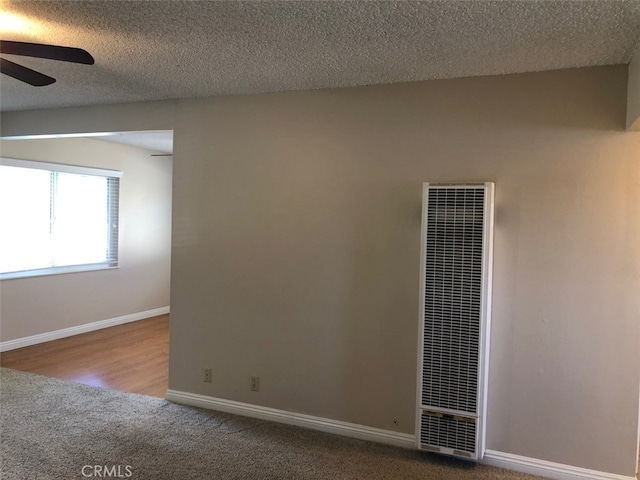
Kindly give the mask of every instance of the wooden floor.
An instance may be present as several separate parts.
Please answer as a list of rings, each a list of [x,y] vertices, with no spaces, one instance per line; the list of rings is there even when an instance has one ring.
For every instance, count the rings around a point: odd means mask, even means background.
[[[164,398],[168,387],[169,315],[164,315],[122,325],[5,352],[0,354],[0,366],[85,384]]]

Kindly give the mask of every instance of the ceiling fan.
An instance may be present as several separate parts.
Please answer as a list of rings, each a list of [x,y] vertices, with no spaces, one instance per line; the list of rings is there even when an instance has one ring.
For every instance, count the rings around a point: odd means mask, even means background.
[[[91,65],[95,63],[94,58],[86,51],[79,48],[24,42],[0,40],[0,53],[48,59],[67,62]],[[10,61],[4,58],[0,58],[0,73],[10,76],[18,80],[29,84],[33,86],[45,86],[54,83],[56,79],[31,69]]]

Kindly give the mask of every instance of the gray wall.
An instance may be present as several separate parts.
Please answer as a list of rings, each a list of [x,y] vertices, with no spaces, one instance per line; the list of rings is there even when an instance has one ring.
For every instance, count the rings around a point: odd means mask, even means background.
[[[624,133],[627,68],[618,67],[360,88],[186,101],[179,105],[175,125],[174,214],[170,388],[404,432],[414,432],[421,182],[495,181],[497,202],[493,328],[487,448],[597,470],[630,475],[635,473],[638,403],[638,318],[640,314],[640,133]],[[261,392],[249,392],[249,375],[261,375]],[[202,367],[213,367],[213,384],[202,383]]]
[[[172,162],[170,158],[150,156],[150,152],[142,149],[95,140],[82,139],[3,140],[0,145],[2,156],[7,157],[114,169],[123,171],[120,187],[120,269],[5,280],[1,281],[0,316],[2,341],[6,341],[169,306],[171,227],[171,190]]]
[[[8,137],[28,135],[43,135],[73,133],[88,133],[122,131],[159,130],[172,130],[174,115],[175,101],[167,100],[165,101],[132,103],[113,105],[103,105],[24,111],[3,112],[1,127],[2,137]]]
[[[414,431],[421,185],[422,181],[495,181],[497,206],[488,434],[489,449],[628,476],[635,474],[639,383],[640,246],[640,132],[625,132],[627,67],[607,67],[529,74],[346,89],[179,101],[175,103],[175,130],[170,388],[410,433]],[[74,110],[70,119],[60,110],[3,114],[3,134],[54,129],[56,117],[65,116],[65,127],[83,129],[88,117],[103,129],[121,130],[122,112],[133,112],[128,106]],[[261,375],[261,392],[249,392],[249,375]],[[201,382],[202,367],[214,368],[212,384]],[[150,118],[142,114],[139,129],[149,129]]]

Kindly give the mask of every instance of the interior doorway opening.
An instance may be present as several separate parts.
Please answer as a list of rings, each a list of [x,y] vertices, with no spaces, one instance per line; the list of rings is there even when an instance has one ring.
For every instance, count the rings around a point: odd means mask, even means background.
[[[170,299],[173,131],[108,132],[1,138],[2,158],[25,160],[35,165],[47,163],[64,169],[66,165],[84,168],[89,176],[92,169],[121,172],[119,195],[117,199],[119,212],[117,246],[119,254],[117,263],[106,268],[27,275],[0,276],[2,284],[0,346],[3,366],[75,381],[89,385],[112,388],[164,397],[168,384],[168,340]],[[21,209],[17,201],[11,208]],[[138,375],[138,381],[129,378]]]

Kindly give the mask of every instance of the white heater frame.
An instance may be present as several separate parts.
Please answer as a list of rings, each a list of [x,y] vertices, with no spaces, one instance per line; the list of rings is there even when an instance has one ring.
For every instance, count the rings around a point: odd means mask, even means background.
[[[418,358],[416,404],[416,446],[420,450],[446,454],[469,460],[482,460],[486,449],[486,429],[490,342],[492,297],[493,249],[494,219],[494,204],[495,186],[493,182],[459,184],[423,183],[420,270],[420,296],[419,315]],[[471,416],[469,412],[463,412],[442,408],[422,405],[422,381],[424,348],[426,253],[426,228],[427,222],[429,189],[434,188],[478,188],[485,187],[484,210],[481,295],[480,317],[477,410],[476,414]],[[468,417],[474,417],[476,421],[476,456],[468,456],[446,447],[424,447],[421,442],[421,418],[424,411],[437,412],[449,415]]]

